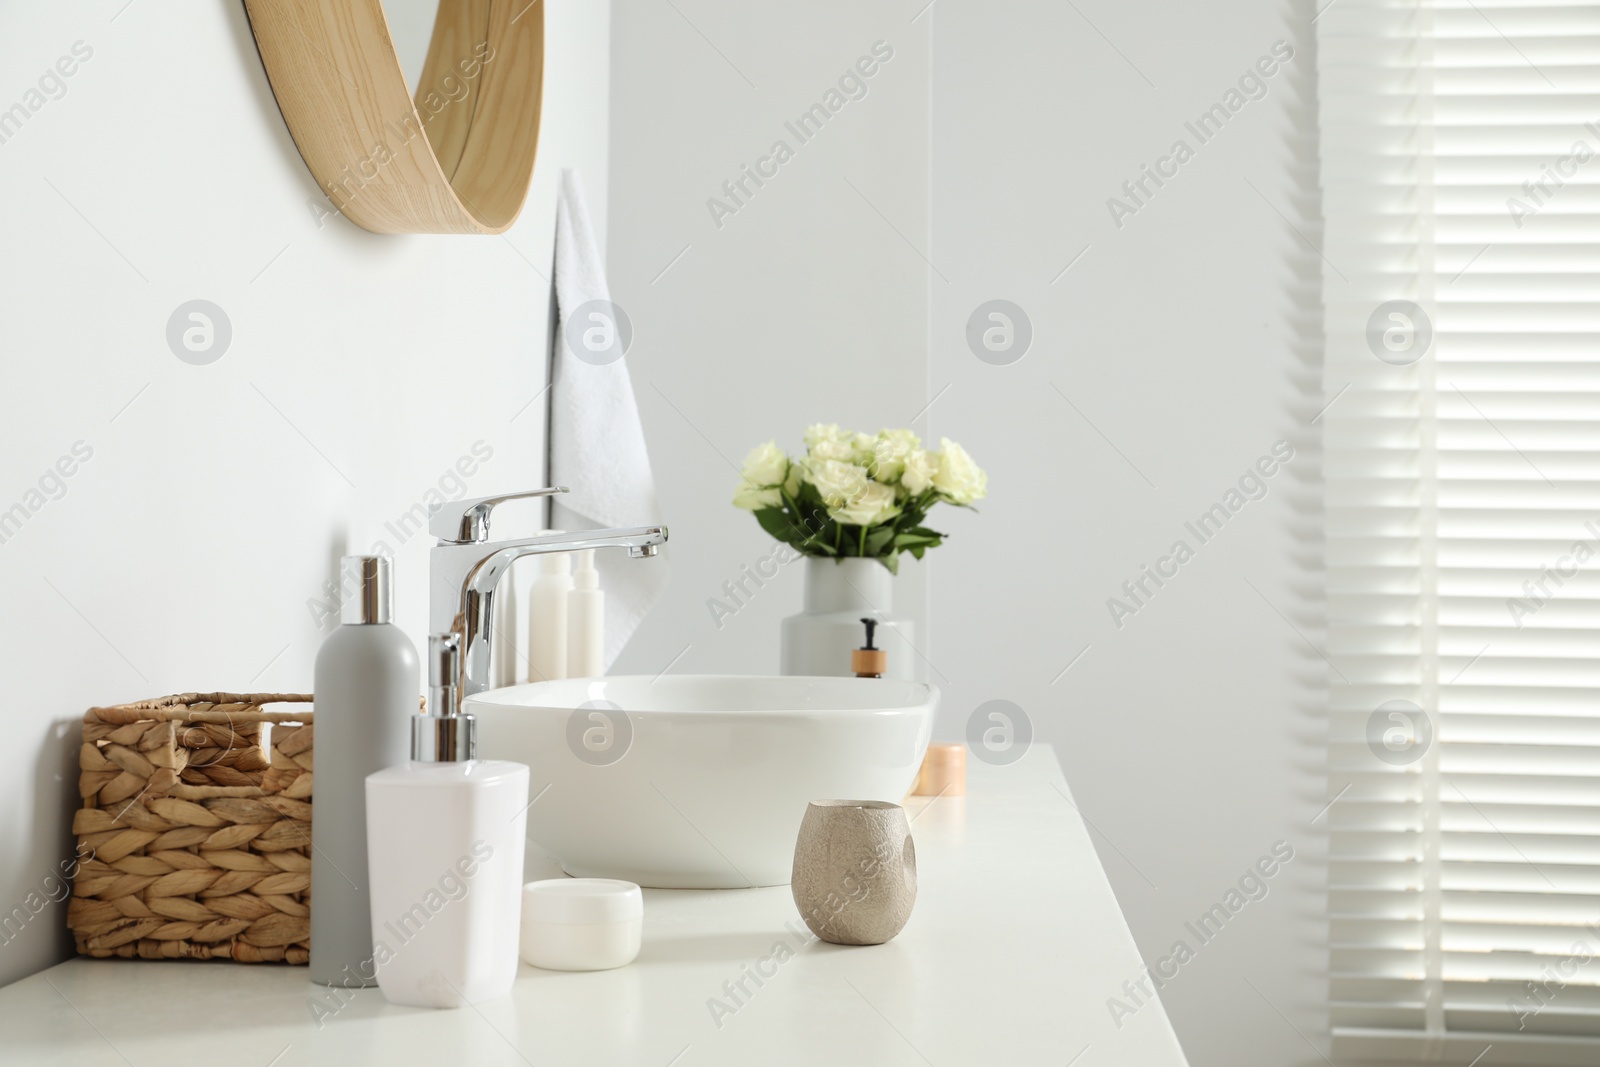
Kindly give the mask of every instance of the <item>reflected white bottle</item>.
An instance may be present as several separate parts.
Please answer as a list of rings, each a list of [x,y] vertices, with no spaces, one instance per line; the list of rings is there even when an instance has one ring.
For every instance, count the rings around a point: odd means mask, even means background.
[[[570,552],[553,552],[539,555],[539,574],[530,588],[527,618],[529,681],[534,682],[567,678],[568,661],[568,599],[573,587]]]
[[[508,567],[496,590],[492,615],[491,670],[492,687],[499,688],[517,684],[524,679],[520,676],[523,657],[519,644],[520,625],[518,607],[521,599],[518,595],[515,566]]]
[[[568,649],[567,678],[597,677],[604,674],[604,593],[599,588],[599,579],[594,559],[594,549],[577,552],[578,564],[573,580],[574,587],[568,595],[567,645]]]
[[[429,712],[413,717],[412,761],[376,772],[366,779],[369,869],[374,957],[378,985],[391,1003],[423,1007],[458,1007],[507,994],[517,974],[520,902],[529,772],[525,764],[475,758],[475,720],[460,711],[461,653],[458,634],[432,635],[428,653],[430,683]]]

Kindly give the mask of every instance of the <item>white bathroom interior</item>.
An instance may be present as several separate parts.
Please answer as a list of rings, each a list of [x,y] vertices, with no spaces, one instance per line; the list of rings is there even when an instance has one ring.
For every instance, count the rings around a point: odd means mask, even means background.
[[[86,1],[0,6],[0,630],[10,682],[0,729],[0,1064],[618,1063],[1580,1065],[1600,1059],[1600,737],[1596,724],[1600,239],[1600,4],[1580,0],[824,1],[803,5],[725,0],[300,0]]]

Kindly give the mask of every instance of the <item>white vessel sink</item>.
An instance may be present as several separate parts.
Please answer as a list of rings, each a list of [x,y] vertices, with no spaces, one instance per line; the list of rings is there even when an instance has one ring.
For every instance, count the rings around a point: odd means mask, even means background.
[[[530,765],[532,794],[547,788],[528,809],[528,836],[574,876],[620,878],[655,888],[730,888],[788,884],[798,829],[809,802],[820,798],[901,801],[913,783],[930,737],[939,690],[923,683],[837,677],[619,676],[536,683],[488,691],[466,698],[464,710],[478,717],[478,757],[514,760]]]

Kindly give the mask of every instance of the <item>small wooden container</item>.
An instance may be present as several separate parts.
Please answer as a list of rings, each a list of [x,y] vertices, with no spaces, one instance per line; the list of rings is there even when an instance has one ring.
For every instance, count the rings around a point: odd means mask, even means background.
[[[227,959],[242,962],[308,963],[313,722],[309,695],[192,693],[87,711],[80,755],[80,793],[85,803],[72,820],[79,847],[68,921],[79,954],[97,957]],[[265,704],[303,704],[293,711],[264,711]]]
[[[966,792],[965,786],[967,749],[964,744],[929,744],[912,796],[964,796]]]

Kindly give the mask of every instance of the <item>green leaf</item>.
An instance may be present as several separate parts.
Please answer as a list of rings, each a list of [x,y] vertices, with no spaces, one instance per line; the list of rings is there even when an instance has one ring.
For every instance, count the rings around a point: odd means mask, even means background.
[[[897,535],[895,528],[891,526],[883,526],[871,529],[866,539],[866,555],[877,556],[883,554],[885,548],[892,542],[898,543],[898,538],[905,535]]]
[[[784,543],[797,544],[805,540],[806,531],[795,522],[793,516],[783,508],[765,508],[754,512],[756,518],[763,530],[776,539]]]

